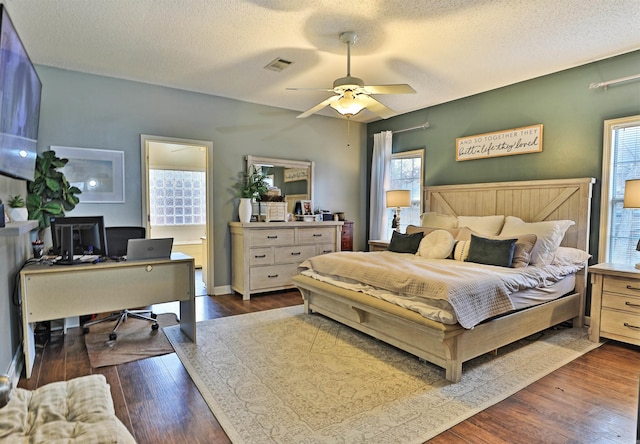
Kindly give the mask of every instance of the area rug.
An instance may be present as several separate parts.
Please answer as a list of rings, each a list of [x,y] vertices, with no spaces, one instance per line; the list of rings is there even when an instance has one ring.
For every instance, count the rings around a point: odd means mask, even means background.
[[[461,382],[454,384],[444,380],[444,370],[320,315],[303,315],[301,306],[285,308],[204,321],[197,323],[197,345],[187,340],[176,326],[164,329],[186,369],[230,439],[235,443],[422,443],[478,412],[504,399],[545,375],[598,346],[588,340],[586,329],[564,329],[550,330],[501,349],[498,354],[488,354],[465,363]]]
[[[90,332],[84,336],[91,366],[95,368],[126,363],[141,359],[171,353],[175,351],[167,339],[161,328],[157,330],[151,330],[151,322],[130,318],[117,329],[117,339],[113,341],[109,340],[109,336],[117,321],[100,323],[90,327]],[[174,313],[158,314],[157,320],[160,327],[175,325],[178,321]]]

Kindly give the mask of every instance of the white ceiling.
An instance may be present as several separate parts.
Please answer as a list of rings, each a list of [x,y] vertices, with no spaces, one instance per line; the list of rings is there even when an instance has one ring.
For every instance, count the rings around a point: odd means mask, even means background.
[[[300,111],[307,110],[332,94],[319,91],[288,91],[286,87],[331,87],[334,80],[346,74],[346,46],[337,38],[342,31],[355,31],[360,38],[352,50],[351,74],[370,84],[408,83],[418,92],[413,95],[380,95],[374,96],[399,114],[460,98],[634,50],[640,49],[640,0],[237,0],[3,0],[34,63],[161,85]],[[264,66],[279,56],[294,63],[282,72],[267,71]],[[365,122],[379,119],[366,110],[353,119]],[[321,114],[337,117],[336,112],[328,107]],[[593,78],[593,83],[611,79]]]

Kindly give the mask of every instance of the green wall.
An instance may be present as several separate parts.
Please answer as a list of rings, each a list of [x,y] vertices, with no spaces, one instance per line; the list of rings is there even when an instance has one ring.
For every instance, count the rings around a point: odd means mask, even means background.
[[[597,250],[602,160],[603,120],[640,114],[640,81],[623,83],[604,89],[589,90],[589,84],[628,76],[640,73],[640,50],[501,88],[373,123],[367,126],[367,158],[369,164],[373,147],[373,134],[385,130],[398,130],[417,126],[427,121],[431,124],[429,129],[400,133],[393,136],[393,153],[425,147],[425,185],[585,177],[595,177],[597,181],[594,190],[590,252],[597,258]],[[526,126],[535,124],[544,124],[543,152],[457,162],[455,156],[455,138]]]

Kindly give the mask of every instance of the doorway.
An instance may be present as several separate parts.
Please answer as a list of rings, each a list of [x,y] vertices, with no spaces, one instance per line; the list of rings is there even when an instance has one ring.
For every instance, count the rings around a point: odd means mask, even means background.
[[[173,138],[149,135],[141,135],[142,215],[149,238],[174,237],[173,252],[182,252],[195,258],[197,267],[202,267],[201,275],[207,294],[213,294],[214,283],[213,256],[213,219],[211,212],[213,208],[212,183],[213,159],[213,144],[209,141]]]

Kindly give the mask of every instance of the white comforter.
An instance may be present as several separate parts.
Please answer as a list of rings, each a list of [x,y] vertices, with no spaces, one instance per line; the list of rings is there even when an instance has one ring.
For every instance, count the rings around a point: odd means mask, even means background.
[[[428,259],[418,256],[384,251],[380,252],[341,252],[317,256],[304,261],[300,266],[301,271],[310,270],[314,273],[305,273],[317,278],[326,277],[334,277],[350,282],[357,282],[384,291],[392,292],[409,299],[415,298],[440,300],[451,305],[458,321],[464,328],[471,328],[484,320],[513,310],[514,306],[509,298],[509,294],[525,289],[549,286],[581,268],[580,266],[567,266],[551,265],[544,267],[509,268],[440,259]]]

